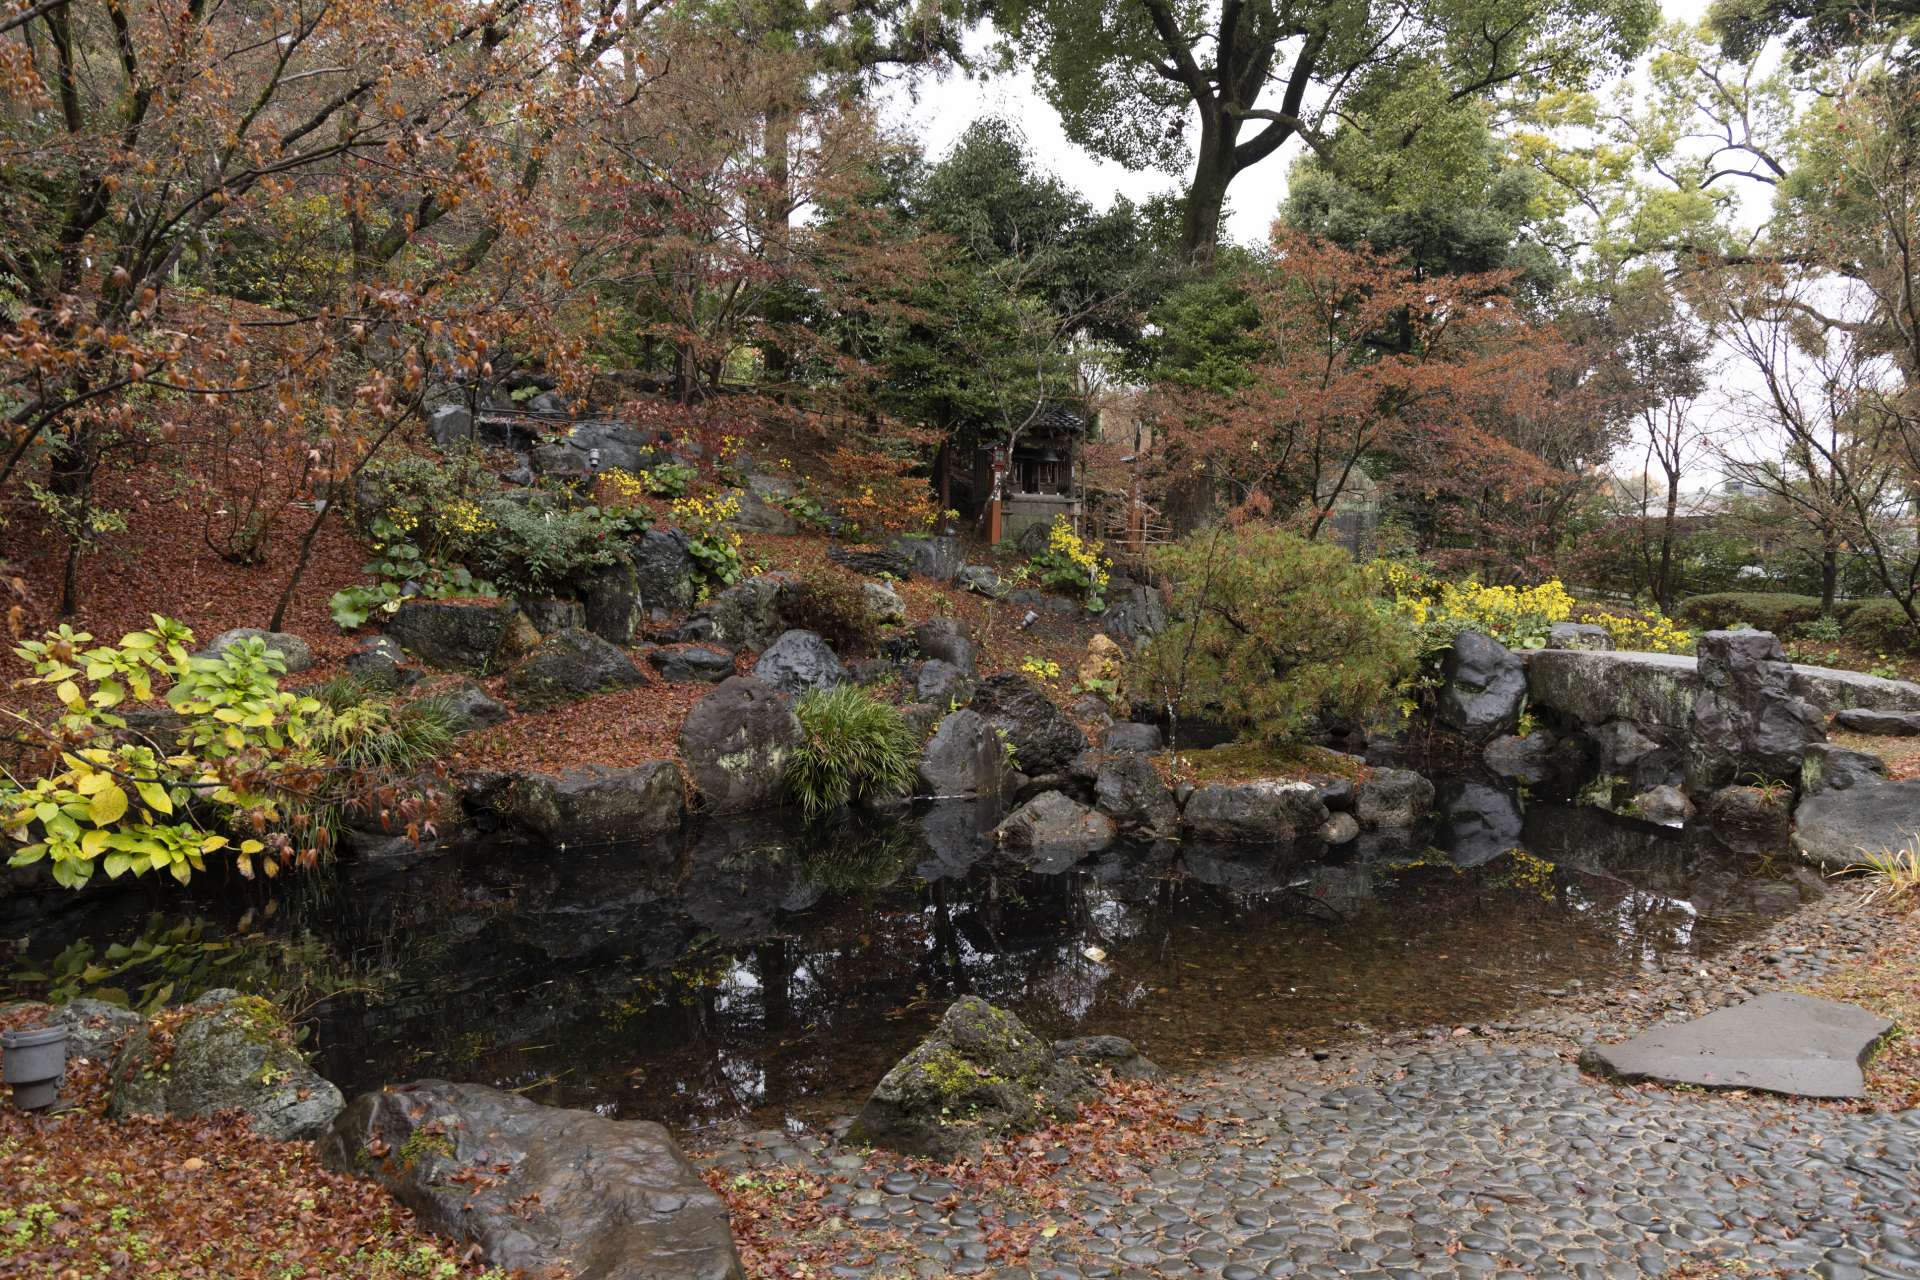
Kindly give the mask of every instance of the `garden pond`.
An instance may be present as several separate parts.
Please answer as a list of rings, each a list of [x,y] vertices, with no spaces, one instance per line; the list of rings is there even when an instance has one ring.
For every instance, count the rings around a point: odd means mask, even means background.
[[[230,985],[277,997],[297,1013],[322,1072],[351,1093],[424,1076],[487,1082],[548,1102],[692,1127],[735,1117],[765,1123],[846,1113],[962,992],[1012,1008],[1044,1035],[1123,1034],[1166,1067],[1313,1048],[1371,1032],[1494,1020],[1565,990],[1712,953],[1800,900],[1774,864],[1721,852],[1705,838],[1473,783],[1443,785],[1437,825],[1396,842],[1369,835],[1334,862],[1261,847],[1122,847],[1071,866],[1012,863],[981,835],[993,817],[966,803],[809,831],[777,822],[713,820],[669,842],[584,848],[475,847],[380,871],[360,866],[288,881],[248,904],[145,888],[95,897],[0,900],[0,957],[14,994],[42,997],[111,988],[138,1005]]]

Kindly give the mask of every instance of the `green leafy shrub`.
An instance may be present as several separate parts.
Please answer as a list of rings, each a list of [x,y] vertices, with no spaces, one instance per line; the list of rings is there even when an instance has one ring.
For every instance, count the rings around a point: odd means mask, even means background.
[[[332,761],[356,769],[383,769],[404,772],[417,769],[444,754],[456,739],[456,717],[449,699],[435,695],[408,700],[398,699],[351,676],[340,676],[307,692],[325,711],[317,718],[314,745]]]
[[[1379,706],[1399,679],[1414,667],[1415,631],[1373,592],[1368,574],[1335,545],[1313,542],[1269,525],[1203,531],[1155,553],[1154,565],[1172,583],[1171,624],[1136,657],[1131,687],[1184,715],[1217,714],[1240,726],[1244,734],[1277,742],[1299,737],[1321,711],[1361,717]]]
[[[431,709],[396,717],[381,735],[365,736],[369,715],[357,727],[339,725],[340,714],[320,698],[279,688],[285,661],[259,637],[248,637],[211,656],[192,655],[193,633],[178,622],[155,615],[151,628],[126,635],[117,645],[94,645],[92,635],[65,627],[15,650],[34,672],[25,682],[50,687],[61,708],[51,719],[26,710],[13,713],[27,739],[48,744],[40,759],[0,783],[0,827],[18,846],[9,865],[26,866],[46,861],[57,884],[78,888],[100,868],[110,877],[164,871],[183,883],[205,868],[207,855],[230,850],[242,875],[253,876],[256,861],[270,877],[287,865],[312,866],[331,846],[340,814],[373,804],[403,818],[417,813],[427,800],[418,787],[388,787],[385,767],[409,768],[437,738]],[[177,718],[164,745],[135,734],[118,708],[162,694]]]
[[[686,463],[669,461],[644,470],[639,473],[640,480],[650,494],[657,497],[676,498],[684,496],[693,482],[698,479],[698,468]]]
[[[918,748],[912,729],[898,710],[859,686],[810,690],[797,699],[794,708],[802,730],[801,740],[788,760],[786,785],[810,819],[833,811],[861,797],[905,793],[912,783]]]
[[[1852,643],[1877,651],[1891,650],[1920,652],[1920,635],[1897,602],[1890,599],[1875,599],[1857,602],[1845,618],[1842,628],[1845,639]]]
[[[616,562],[629,535],[644,527],[644,516],[631,511],[609,512],[595,505],[572,506],[551,495],[537,494],[532,497],[498,495],[479,505],[481,522],[463,542],[464,560],[506,594],[535,598],[561,594],[575,575]]]
[[[398,518],[379,517],[372,525],[376,558],[362,568],[375,579],[373,583],[342,588],[329,599],[330,616],[343,630],[351,631],[366,623],[375,613],[392,613],[408,598],[440,599],[458,596],[493,594],[493,584],[474,578],[465,566],[427,557],[411,540]]]
[[[1676,607],[1676,617],[1699,630],[1727,629],[1740,621],[1755,629],[1785,635],[1793,627],[1814,621],[1823,614],[1819,597],[1767,592],[1724,592],[1690,597]]]
[[[702,587],[733,585],[749,574],[741,537],[728,523],[740,513],[739,499],[734,497],[707,498],[689,496],[673,502],[670,513],[688,541],[688,549],[703,578]]]
[[[806,569],[797,580],[784,588],[780,600],[781,618],[791,627],[813,631],[819,634],[836,653],[844,656],[868,654],[872,650],[878,623],[865,600],[859,576],[832,566]]]
[[[1822,643],[1836,643],[1844,637],[1844,630],[1840,618],[1832,615],[1824,615],[1800,626],[1799,635],[1806,639]]]

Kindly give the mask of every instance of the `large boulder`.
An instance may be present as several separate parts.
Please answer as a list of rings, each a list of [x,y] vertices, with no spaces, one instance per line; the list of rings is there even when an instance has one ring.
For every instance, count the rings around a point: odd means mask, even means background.
[[[507,678],[506,690],[519,706],[530,708],[548,707],[600,693],[645,685],[647,680],[624,651],[585,629],[569,629],[547,637]]]
[[[1800,784],[1803,795],[1813,795],[1825,790],[1845,790],[1855,786],[1875,784],[1885,779],[1887,765],[1879,756],[1826,743],[1810,744],[1803,762]]]
[[[999,824],[994,833],[996,844],[1015,852],[1041,854],[1087,854],[1105,849],[1113,843],[1117,834],[1114,820],[1106,814],[1092,810],[1058,791],[1046,791],[1023,804]]]
[[[1835,870],[1859,864],[1868,854],[1879,855],[1909,847],[1920,838],[1920,779],[1885,781],[1822,791],[1803,800],[1794,816],[1793,847],[1801,858],[1822,869]]]
[[[511,711],[507,706],[491,696],[477,683],[467,680],[435,695],[447,712],[450,727],[454,733],[469,733],[501,723],[510,717]]]
[[[1157,1081],[1165,1078],[1165,1073],[1158,1065],[1140,1053],[1132,1041],[1113,1035],[1094,1035],[1056,1041],[1052,1045],[1056,1056],[1069,1061],[1097,1075],[1104,1072],[1119,1080],[1142,1081]]]
[[[314,656],[310,645],[299,636],[289,633],[243,627],[228,630],[216,636],[203,653],[207,656],[219,656],[237,642],[248,639],[261,639],[268,650],[279,653],[289,674],[310,670],[314,663]]]
[[[1365,829],[1404,829],[1417,826],[1431,814],[1435,793],[1433,782],[1418,773],[1407,769],[1376,768],[1356,788],[1354,813]]]
[[[694,603],[697,569],[685,536],[677,530],[650,529],[629,543],[628,556],[635,570],[637,591],[651,616],[658,618],[686,611]]]
[[[1585,725],[1599,725],[1615,719],[1680,734],[1687,731],[1700,678],[1692,656],[1635,652],[1603,652],[1552,648],[1533,654],[1527,664],[1529,693],[1532,706],[1548,709]]]
[[[1005,673],[984,680],[974,692],[970,706],[1002,733],[1014,751],[1014,766],[1032,776],[1061,770],[1088,745],[1085,734],[1065,716],[1032,680],[1017,673]]]
[[[1099,615],[1098,622],[1105,633],[1119,640],[1137,641],[1157,635],[1166,628],[1168,621],[1165,599],[1157,588],[1129,583],[1118,588],[1104,611]]]
[[[344,666],[347,674],[369,687],[392,692],[405,687],[417,674],[404,670],[406,655],[401,646],[390,637],[383,635],[370,638],[345,657]]]
[[[224,988],[207,992],[181,1010],[164,1047],[147,1024],[132,1030],[112,1065],[109,1113],[116,1120],[138,1115],[208,1116],[227,1109],[246,1112],[255,1132],[274,1141],[318,1137],[341,1111],[344,1101],[338,1089],[313,1071],[294,1045],[293,1031],[271,1003]]]
[[[964,563],[964,550],[958,538],[949,536],[911,537],[902,536],[892,539],[887,545],[888,549],[904,557],[909,564],[913,573],[938,581],[952,581]]]
[[[1783,851],[1787,845],[1790,817],[1787,794],[1781,789],[1734,785],[1721,788],[1712,794],[1705,807],[1706,821],[1715,838],[1728,849],[1747,854],[1769,854]]]
[[[53,1008],[46,1016],[46,1025],[61,1025],[67,1028],[67,1055],[69,1060],[85,1059],[110,1064],[120,1047],[131,1035],[146,1028],[146,1021],[141,1015],[126,1008],[93,998],[79,997]]]
[[[1095,1094],[1092,1079],[1084,1069],[1057,1054],[1013,1015],[970,995],[954,1002],[931,1035],[890,1070],[861,1109],[846,1137],[850,1141],[940,1160],[956,1159],[991,1139],[1030,1131],[1052,1120],[1076,1116],[1079,1102]]]
[[[795,517],[777,503],[777,499],[790,496],[791,484],[787,485],[788,493],[782,493],[768,483],[773,478],[754,476],[746,488],[732,491],[731,496],[737,501],[738,509],[728,522],[733,527],[742,531],[775,535],[792,535],[798,533],[800,526]]]
[[[918,768],[919,788],[923,793],[942,798],[998,794],[1009,786],[1011,770],[1003,740],[986,719],[971,709],[963,708],[944,715],[923,750]]]
[[[847,672],[825,640],[815,632],[795,629],[784,632],[760,656],[753,669],[754,675],[786,693],[797,695],[812,689],[829,689],[848,683]]]
[[[786,630],[780,614],[779,601],[787,579],[777,575],[765,574],[738,583],[715,595],[700,611],[710,633],[703,638],[738,647],[756,650],[765,649]]]
[[[680,755],[706,807],[715,812],[736,812],[778,804],[784,795],[786,765],[802,734],[789,697],[756,676],[731,676],[697,704],[685,719],[679,737]]]
[[[370,1177],[414,1213],[423,1227],[459,1242],[475,1244],[487,1265],[530,1276],[564,1273],[578,1280],[744,1280],[723,1199],[708,1188],[662,1126],[650,1122],[611,1119],[594,1112],[547,1107],[484,1085],[427,1080],[362,1095],[340,1115],[319,1150],[329,1167]]]
[[[1160,751],[1163,745],[1163,735],[1157,725],[1132,722],[1119,722],[1108,725],[1100,735],[1100,744],[1103,750],[1110,752],[1141,752],[1150,753]]]
[[[1469,739],[1484,740],[1510,731],[1516,726],[1527,692],[1527,675],[1521,658],[1497,642],[1475,631],[1459,632],[1443,663],[1443,685],[1437,701],[1437,715],[1441,722]]]
[[[1108,755],[1099,760],[1094,777],[1095,808],[1110,817],[1122,831],[1160,838],[1172,838],[1179,833],[1180,813],[1170,789],[1149,760],[1144,755],[1128,752]]]
[[[958,620],[937,616],[918,625],[913,632],[913,640],[919,652],[928,659],[946,662],[970,678],[976,674],[976,650],[966,625]]]
[[[1329,813],[1315,786],[1306,782],[1261,779],[1241,782],[1211,782],[1199,785],[1187,799],[1183,812],[1184,826],[1193,835],[1204,840],[1232,842],[1291,843],[1320,829],[1328,820]]]
[[[1561,622],[1550,625],[1548,647],[1556,649],[1568,649],[1594,651],[1610,651],[1615,647],[1609,634],[1604,628],[1596,624],[1569,622]]]
[[[656,649],[647,654],[647,661],[657,670],[662,680],[673,683],[717,683],[736,673],[735,655],[729,650],[712,646],[695,645],[676,649]]]
[[[1498,777],[1529,784],[1539,784],[1552,775],[1554,768],[1555,741],[1551,735],[1542,729],[1523,737],[1510,735],[1498,737],[1488,744],[1483,753],[1483,760],[1487,768]]]
[[[873,621],[880,626],[895,626],[905,623],[907,615],[906,604],[895,588],[886,582],[868,581],[860,585],[861,599]]]
[[[514,779],[499,806],[502,817],[529,834],[553,844],[614,840],[641,840],[677,831],[685,813],[685,788],[678,767],[669,761],[652,761],[625,768],[586,767],[557,774],[527,773]]]
[[[629,560],[621,559],[581,575],[575,583],[583,604],[583,622],[586,629],[613,644],[623,646],[631,644],[645,619],[645,610],[637,571]]]
[[[1752,631],[1708,631],[1696,640],[1700,691],[1693,701],[1685,772],[1690,790],[1703,794],[1739,780],[1790,781],[1799,777],[1807,744],[1825,739],[1820,712],[1792,691],[1793,671],[1779,642],[1771,633]]]
[[[950,662],[935,658],[922,663],[915,677],[915,697],[918,701],[941,707],[964,704],[973,694],[975,683],[972,677]]]
[[[512,603],[413,600],[403,603],[387,624],[384,632],[407,652],[434,667],[483,676],[506,668],[537,646],[541,636]]]
[[[1834,727],[1843,731],[1876,736],[1920,736],[1920,712],[1885,711],[1866,708],[1846,708],[1838,712],[1833,719]]]
[[[1623,778],[1639,787],[1659,786],[1679,779],[1680,773],[1679,755],[1643,731],[1639,725],[1625,720],[1614,720],[1590,729],[1587,734],[1595,749],[1595,763],[1598,774]]]

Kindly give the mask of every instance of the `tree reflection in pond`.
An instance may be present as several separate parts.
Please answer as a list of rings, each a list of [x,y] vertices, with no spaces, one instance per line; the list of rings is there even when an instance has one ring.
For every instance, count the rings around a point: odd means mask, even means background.
[[[291,898],[258,931],[321,946],[326,960],[309,971],[380,976],[320,1003],[309,1016],[323,1071],[350,1091],[426,1075],[491,1082],[548,1101],[688,1124],[743,1114],[767,1120],[848,1110],[961,992],[1012,1007],[1045,1035],[1119,1033],[1169,1067],[1325,1043],[1362,1024],[1374,1030],[1495,1018],[1576,977],[1589,981],[1711,950],[1752,926],[1729,902],[1778,906],[1786,897],[1689,837],[1580,810],[1534,805],[1519,838],[1532,855],[1489,854],[1484,834],[1513,820],[1470,815],[1397,848],[1371,837],[1343,864],[1306,864],[1259,847],[1120,847],[1064,872],[1036,872],[993,853],[971,805],[810,833],[760,821],[713,824],[672,845],[541,852],[478,850],[393,877],[323,884]],[[59,917],[34,934],[29,962],[73,944],[123,941],[133,925],[104,903]],[[199,935],[218,938],[230,925],[197,920]],[[271,966],[246,981],[272,987]]]

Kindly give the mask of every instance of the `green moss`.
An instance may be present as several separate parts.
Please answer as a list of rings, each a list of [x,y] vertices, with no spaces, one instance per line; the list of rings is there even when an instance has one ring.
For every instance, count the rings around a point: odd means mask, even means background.
[[[395,1153],[403,1168],[410,1170],[429,1155],[437,1155],[448,1160],[454,1159],[455,1151],[454,1144],[446,1135],[425,1126],[414,1131]]]
[[[981,1070],[975,1064],[951,1049],[941,1049],[933,1052],[916,1064],[914,1072],[942,1098],[957,1099],[982,1084],[997,1083],[997,1077]]]
[[[1367,774],[1366,766],[1358,759],[1320,747],[1294,744],[1277,746],[1260,742],[1236,742],[1194,752],[1182,752],[1178,775],[1196,783],[1268,780],[1299,780],[1330,776],[1362,780]]]

